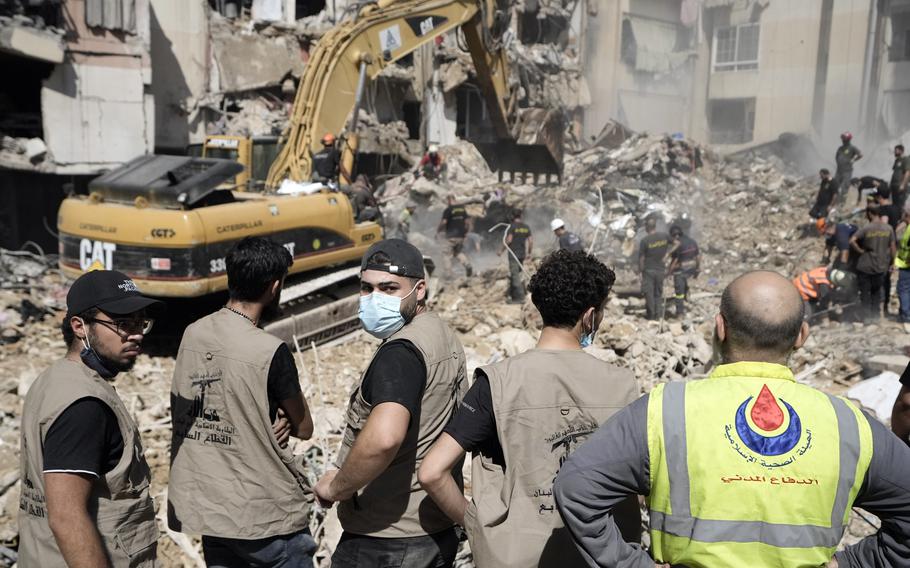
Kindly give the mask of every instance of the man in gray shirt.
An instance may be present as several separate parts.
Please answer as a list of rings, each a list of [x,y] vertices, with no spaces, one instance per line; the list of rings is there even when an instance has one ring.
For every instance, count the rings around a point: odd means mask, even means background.
[[[670,532],[668,517],[687,517],[689,503],[667,516],[653,510],[666,486],[657,487],[661,479],[669,479],[672,500],[674,482],[681,485],[696,505],[712,497],[698,494],[700,490],[736,482],[738,477],[722,478],[724,482],[688,475],[688,470],[706,468],[723,469],[723,462],[751,454],[733,437],[703,435],[699,422],[712,420],[712,408],[696,408],[702,419],[681,428],[684,434],[661,448],[681,447],[683,456],[717,444],[715,464],[683,462],[681,469],[661,470],[671,450],[652,459],[648,436],[670,435],[657,424],[649,433],[649,397],[645,395],[614,416],[568,458],[555,481],[554,494],[560,514],[589,565],[615,568],[654,567],[655,561],[648,552],[623,541],[612,516],[617,505],[630,494],[650,496],[652,536],[656,523],[663,523],[663,539],[686,537],[715,557],[714,565],[725,565],[737,552],[729,543],[704,539],[699,544],[694,536]],[[796,398],[817,398],[807,386],[796,384],[785,364],[790,352],[802,345],[808,335],[808,324],[802,323],[803,308],[795,288],[782,276],[768,272],[753,272],[740,277],[725,290],[714,333],[724,362],[707,380],[668,384],[661,389],[666,418],[667,390],[684,391],[686,397],[712,388],[719,397],[743,379],[713,377],[725,368],[734,372],[748,369],[749,381],[779,393],[789,389],[787,404],[794,425]],[[836,413],[845,410],[854,431],[869,432],[871,456],[864,478],[852,480],[859,487],[854,500],[844,499],[840,507],[858,506],[882,518],[880,531],[836,553],[827,566],[854,567],[908,566],[910,547],[910,449],[874,418],[854,412],[841,398],[829,397]],[[762,483],[749,493],[752,483],[736,484],[748,499],[736,500],[739,508],[724,504],[728,514],[748,519],[725,524],[756,538],[735,540],[763,553],[733,565],[780,566],[776,552],[791,553],[814,544],[803,542],[801,535],[833,530],[836,534],[828,545],[832,551],[844,529],[832,521],[832,528],[795,524],[781,525],[766,517],[789,505],[779,499],[777,478],[795,460],[803,472],[824,463],[824,452],[814,458],[795,455],[791,462],[778,460],[773,451],[759,455],[755,463],[771,462],[767,476],[743,477],[742,481]],[[815,428],[814,447],[840,436],[840,417],[835,428]],[[726,522],[692,517],[691,534],[706,533]],[[660,561],[706,565],[688,556],[692,547]],[[786,526],[783,549],[757,542],[778,537],[780,527]],[[814,472],[816,486],[832,485],[831,472]],[[817,426],[826,426],[817,413],[802,412],[803,426],[814,420]],[[805,433],[792,451],[813,453]],[[793,510],[809,515],[820,502],[810,500]],[[773,341],[784,323],[791,320],[795,323],[782,341]],[[753,408],[751,432],[757,428],[753,419],[761,414]],[[742,460],[744,472],[754,463]],[[766,310],[770,304],[779,309]]]

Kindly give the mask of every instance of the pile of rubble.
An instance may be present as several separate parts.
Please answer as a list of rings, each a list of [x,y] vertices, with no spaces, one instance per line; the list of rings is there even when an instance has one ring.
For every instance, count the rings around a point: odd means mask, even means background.
[[[446,194],[455,194],[480,219],[501,204],[522,207],[535,235],[535,256],[538,260],[557,246],[547,224],[555,215],[563,218],[594,252],[617,270],[617,285],[590,353],[604,360],[632,370],[645,393],[659,382],[702,378],[711,368],[713,319],[723,287],[738,274],[754,268],[769,268],[791,276],[816,264],[824,246],[818,237],[806,232],[807,212],[815,192],[815,180],[792,173],[778,157],[755,155],[740,159],[724,158],[688,140],[626,132],[622,137],[567,157],[562,185],[501,184],[472,146],[466,143],[441,148],[449,167],[445,181],[433,182],[407,174],[386,182],[382,194],[388,218],[409,199],[422,204],[412,223],[412,239],[426,252],[439,254],[435,233]],[[67,286],[51,258],[41,254],[4,251],[0,258],[0,512],[0,566],[4,547],[15,547],[18,482],[18,429],[22,400],[31,382],[50,362],[64,354],[58,330]],[[475,258],[480,276],[433,282],[433,308],[456,329],[466,351],[470,370],[532,348],[541,322],[531,304],[507,305],[507,263],[488,247]],[[792,363],[799,380],[837,395],[863,383],[862,378],[903,366],[910,338],[888,322],[871,326],[815,321],[813,334],[805,348],[794,355]],[[645,323],[643,300],[636,294],[635,247],[645,216],[659,214],[665,223],[684,223],[703,248],[702,274],[693,281],[687,318]],[[297,360],[305,393],[312,405],[317,429],[311,442],[299,442],[296,451],[311,455],[316,478],[339,445],[348,394],[378,342],[358,332],[337,343],[298,353]],[[153,491],[160,509],[164,510],[170,438],[168,394],[173,364],[173,351],[142,356],[133,372],[117,378],[117,388],[138,420],[153,473]],[[202,565],[196,540],[167,531],[162,519],[161,555],[163,565]],[[338,536],[338,523],[331,512],[314,516],[313,531],[323,539],[320,558],[325,560]],[[857,515],[845,541],[851,542],[874,529]],[[490,232],[490,244],[496,246],[502,234]],[[470,566],[469,552],[464,551],[459,565]]]

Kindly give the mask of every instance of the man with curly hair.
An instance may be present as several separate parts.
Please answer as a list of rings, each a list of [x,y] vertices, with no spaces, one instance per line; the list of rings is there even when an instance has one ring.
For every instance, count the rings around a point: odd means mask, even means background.
[[[612,415],[637,398],[640,391],[630,371],[612,366],[583,351],[591,342],[603,318],[604,307],[615,280],[614,273],[594,257],[579,251],[557,251],[547,257],[529,283],[532,300],[544,323],[536,349],[475,370],[475,379],[454,417],[424,459],[417,477],[425,490],[451,519],[466,528],[477,566],[585,566],[554,506],[552,483],[560,467],[575,448]],[[614,517],[624,528],[624,537],[631,542],[639,541],[639,515],[636,501],[631,500]],[[467,451],[473,452],[473,498],[467,501],[453,476]]]

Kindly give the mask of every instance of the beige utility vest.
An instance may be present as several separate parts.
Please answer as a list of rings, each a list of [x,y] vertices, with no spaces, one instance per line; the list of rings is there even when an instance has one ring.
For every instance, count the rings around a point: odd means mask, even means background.
[[[179,349],[171,390],[172,426],[171,467],[169,482],[169,525],[173,530],[227,538],[257,539],[294,533],[306,528],[313,499],[310,484],[305,474],[304,458],[279,445],[272,431],[267,390],[267,377],[273,357],[282,341],[260,329],[243,317],[225,308],[188,326]]]
[[[480,568],[582,567],[587,565],[577,551],[555,508],[553,482],[560,468],[572,451],[617,411],[639,397],[639,390],[631,372],[608,364],[582,351],[534,349],[480,369],[489,379],[498,438],[503,450],[505,469],[493,463],[490,458],[476,452],[472,464],[472,500],[466,512],[465,525],[476,565]],[[637,541],[640,533],[637,503],[630,502],[616,515],[623,533]]]
[[[386,470],[351,499],[339,503],[338,514],[343,530],[355,534],[392,538],[399,538],[433,534],[450,528],[454,525],[419,485],[416,473],[426,453],[448,423],[467,388],[465,357],[461,343],[446,323],[433,313],[421,313],[387,340],[405,339],[415,345],[422,355],[426,366],[427,378],[422,400],[418,427],[410,429],[396,456]],[[365,371],[350,398],[343,441],[336,462],[340,467],[349,453],[357,436],[364,426],[371,411],[371,405],[364,400],[361,391]],[[460,463],[456,473],[460,481]]]
[[[81,362],[64,359],[56,362],[36,379],[28,392],[22,413],[20,459],[21,473],[19,566],[23,568],[66,566],[49,525],[45,501],[45,492],[43,451],[45,436],[58,416],[73,403],[84,398],[95,398],[109,406],[116,417],[125,447],[121,459],[114,468],[94,483],[88,505],[89,513],[94,520],[112,567],[149,567],[155,565],[158,533],[153,502],[149,495],[150,471],[144,456],[139,433],[125,406],[111,384]]]

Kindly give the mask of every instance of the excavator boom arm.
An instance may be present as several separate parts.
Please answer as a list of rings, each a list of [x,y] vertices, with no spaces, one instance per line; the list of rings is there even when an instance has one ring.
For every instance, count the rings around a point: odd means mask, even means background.
[[[299,85],[281,152],[270,169],[267,181],[267,187],[278,187],[285,178],[297,181],[309,180],[312,170],[311,152],[318,151],[323,133],[341,133],[354,105],[360,77],[361,65],[365,66],[365,76],[371,79],[378,75],[382,69],[440,35],[461,26],[474,62],[479,82],[497,135],[502,138],[510,137],[511,99],[508,78],[508,64],[505,49],[491,33],[496,23],[496,0],[381,0],[361,8],[357,16],[338,25],[321,38],[313,52]]]

